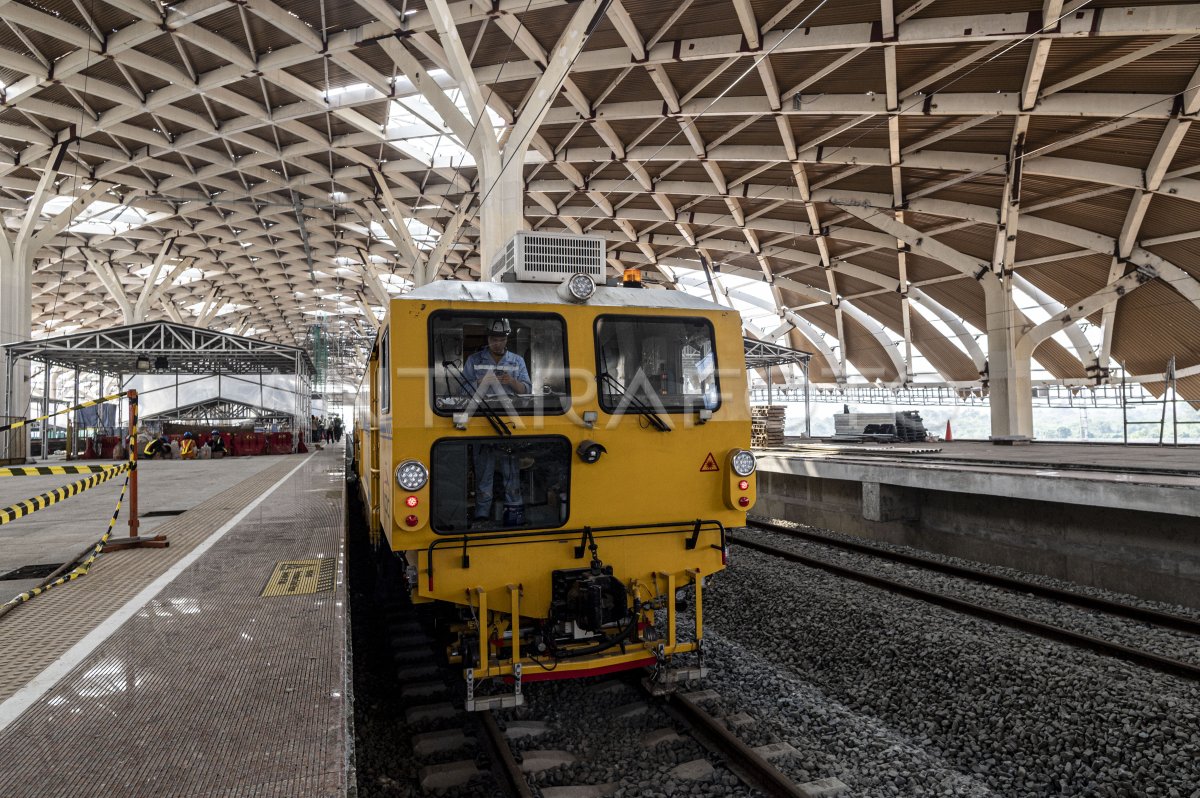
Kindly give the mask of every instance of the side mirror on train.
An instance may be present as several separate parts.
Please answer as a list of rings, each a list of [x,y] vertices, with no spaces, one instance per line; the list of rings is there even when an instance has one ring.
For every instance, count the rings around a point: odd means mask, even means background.
[[[592,440],[585,440],[576,448],[576,453],[584,463],[592,464],[598,461],[601,455],[607,452],[606,448],[602,445]]]

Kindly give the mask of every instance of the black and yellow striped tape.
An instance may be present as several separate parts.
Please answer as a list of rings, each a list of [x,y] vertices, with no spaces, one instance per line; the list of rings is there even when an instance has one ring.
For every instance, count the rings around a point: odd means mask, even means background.
[[[113,533],[130,479],[127,475],[107,529],[101,539],[96,542],[91,551],[76,567],[69,572],[46,584],[34,588],[18,595],[4,604],[0,606],[0,610],[16,604],[24,603],[54,587],[79,578],[87,574],[91,566],[102,551]]]
[[[0,477],[84,474],[100,473],[112,466],[106,465],[64,465],[62,466],[42,466],[8,467],[0,468]]]
[[[0,508],[0,525],[6,524],[19,518],[50,506],[104,482],[119,474],[130,470],[133,464],[129,461],[109,467],[83,480],[47,492],[4,508]]]
[[[121,393],[102,397],[59,410],[52,413],[34,418],[15,421],[7,424],[0,425],[0,432],[19,428],[29,424],[48,419],[54,416],[80,409],[92,406],[117,399],[125,395]]]

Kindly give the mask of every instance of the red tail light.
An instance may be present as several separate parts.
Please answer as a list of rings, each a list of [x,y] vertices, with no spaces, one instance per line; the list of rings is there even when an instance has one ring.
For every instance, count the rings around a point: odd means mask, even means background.
[[[749,489],[749,484],[748,480],[740,480],[738,484],[738,488],[744,491]]]
[[[406,525],[410,527],[414,527],[418,525],[419,521],[418,517],[415,515],[408,515],[405,520]]]
[[[418,506],[419,501],[417,496],[408,496],[406,499],[406,505],[411,508]]]
[[[750,503],[750,498],[743,496],[738,499],[738,505],[741,507],[748,507]]]

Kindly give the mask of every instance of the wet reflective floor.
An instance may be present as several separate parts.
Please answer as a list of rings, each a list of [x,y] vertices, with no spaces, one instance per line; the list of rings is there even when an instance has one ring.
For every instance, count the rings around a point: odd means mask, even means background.
[[[168,533],[173,546],[103,554],[89,576],[39,597],[0,620],[0,673],[8,672],[0,694],[0,796],[41,796],[50,791],[75,796],[344,796],[346,784],[346,644],[342,450],[339,445],[308,456],[289,456],[178,516],[165,518],[156,531]],[[280,586],[270,583],[276,573],[289,574]]]

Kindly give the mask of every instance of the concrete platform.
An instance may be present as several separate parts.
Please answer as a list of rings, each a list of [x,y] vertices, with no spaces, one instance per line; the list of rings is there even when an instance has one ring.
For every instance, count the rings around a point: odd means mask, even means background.
[[[27,565],[64,562],[101,537],[111,516],[125,476],[120,476],[62,502],[0,527],[0,575]],[[171,515],[190,510],[206,500],[282,462],[296,462],[293,455],[226,458],[220,460],[172,461],[139,460],[139,521],[141,534],[152,535],[157,527],[172,519]],[[83,479],[86,475],[0,477],[0,508],[53,489]],[[0,603],[36,585],[40,580],[0,580]],[[122,461],[97,460],[67,461],[38,461],[37,465],[115,465]],[[128,506],[126,502],[113,537],[128,536]]]
[[[1200,447],[1159,447],[1040,443],[1000,447],[987,442],[952,442],[915,445],[796,444],[785,448],[759,450],[760,466],[786,473],[981,495],[1012,496],[1035,500],[1200,517]],[[906,450],[936,448],[939,452],[911,452]]]
[[[815,442],[758,450],[759,498],[754,513],[1033,572],[1167,602],[1200,606],[1200,536],[1195,533],[1200,512],[1200,448],[1036,443],[1012,447],[973,442],[880,446],[833,445]]]
[[[0,620],[0,796],[39,796],[65,788],[72,796],[343,796],[352,781],[345,621],[343,451],[336,446],[310,455],[145,464],[142,508],[187,509],[183,515],[158,518],[153,531],[169,535],[171,547],[103,553],[86,577],[47,592]],[[53,532],[63,550],[75,550],[99,535],[83,504],[63,504],[76,520],[61,520]],[[106,520],[113,510],[109,497],[92,498]],[[37,552],[36,535],[29,533],[23,545]],[[42,513],[9,524],[14,530]],[[79,541],[69,538],[77,524]]]

